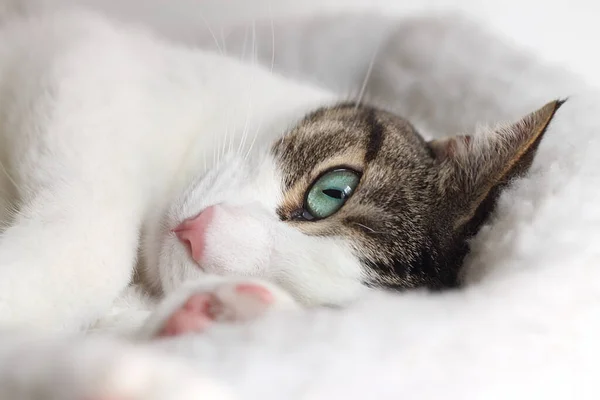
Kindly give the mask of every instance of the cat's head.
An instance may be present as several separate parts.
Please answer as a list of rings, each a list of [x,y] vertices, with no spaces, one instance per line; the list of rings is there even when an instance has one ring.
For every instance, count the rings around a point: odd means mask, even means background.
[[[499,192],[513,178],[527,171],[547,126],[562,103],[556,100],[517,122],[475,136],[459,136],[427,142],[418,134],[410,123],[396,115],[369,107],[344,104],[314,111],[284,136],[261,151],[255,151],[247,158],[233,156],[196,181],[164,216],[160,249],[154,273],[164,290],[169,291],[185,280],[195,278],[204,273],[258,277],[278,283],[305,304],[339,304],[351,299],[367,288],[378,287],[401,289],[421,287],[437,289],[457,286],[460,267],[468,250],[468,239],[475,234],[491,211]]]

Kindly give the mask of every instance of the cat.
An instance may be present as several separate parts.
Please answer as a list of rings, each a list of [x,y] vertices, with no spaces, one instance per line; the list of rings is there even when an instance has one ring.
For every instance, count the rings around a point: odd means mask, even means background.
[[[303,307],[344,305],[369,290],[440,289],[458,287],[461,263],[468,251],[468,242],[489,215],[501,190],[514,178],[527,172],[545,131],[563,101],[554,100],[516,122],[482,134],[427,141],[402,116],[358,102],[344,102],[334,93],[210,52],[178,46],[139,28],[133,28],[89,11],[49,13],[10,21],[2,29],[0,44],[0,158],[4,171],[0,185],[7,207],[1,216],[5,226],[0,241],[0,324],[7,329],[0,353],[0,387],[10,391],[10,398],[31,398],[43,388],[50,393],[45,398],[117,397],[138,398],[163,398],[155,385],[182,389],[182,396],[209,396],[210,383],[198,383],[186,370],[162,356],[150,356],[127,346],[93,341],[65,342],[67,334],[95,328],[125,332],[138,340],[200,332],[215,321],[236,321],[257,317],[270,310],[295,310]],[[63,338],[51,343],[27,340],[11,330],[58,331]],[[124,384],[119,372],[139,367],[141,377],[134,385]],[[83,358],[89,367],[83,373],[72,370]],[[137,291],[140,287],[155,295],[151,299]],[[215,398],[226,395],[214,387]]]

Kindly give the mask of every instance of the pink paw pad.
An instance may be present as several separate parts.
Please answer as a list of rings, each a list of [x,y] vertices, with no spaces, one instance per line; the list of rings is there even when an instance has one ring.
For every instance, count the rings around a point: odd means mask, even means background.
[[[238,294],[240,294],[254,297],[255,298],[266,304],[271,304],[274,300],[274,296],[269,290],[262,286],[246,283],[248,284],[241,284],[237,285],[235,289]]]
[[[262,314],[275,300],[273,293],[263,286],[251,283],[243,283],[235,285],[218,288],[215,292],[194,294],[189,297],[184,304],[171,314],[157,334],[156,337],[165,337],[182,335],[188,333],[200,333],[204,331],[212,324],[216,322],[248,321],[256,318]]]
[[[218,299],[211,294],[201,293],[192,295],[181,307],[171,315],[157,335],[158,337],[172,336],[176,336],[192,332],[202,332],[209,326],[215,318],[216,309],[219,303]]]

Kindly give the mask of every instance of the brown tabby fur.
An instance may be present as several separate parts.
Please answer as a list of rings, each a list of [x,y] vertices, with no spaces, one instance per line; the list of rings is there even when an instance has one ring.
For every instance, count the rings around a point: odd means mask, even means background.
[[[553,101],[514,124],[499,128],[484,135],[452,137],[448,139],[426,142],[408,121],[391,113],[370,107],[348,103],[318,110],[308,116],[280,142],[274,145],[273,152],[284,174],[285,197],[278,210],[279,217],[309,235],[345,237],[369,273],[364,278],[367,284],[397,289],[424,287],[435,289],[454,287],[459,284],[459,273],[463,260],[469,249],[468,241],[480,228],[492,211],[499,193],[512,179],[527,173],[545,131],[563,101]],[[341,209],[330,217],[315,222],[301,218],[305,193],[316,178],[333,167],[348,167],[361,174],[359,186]]]

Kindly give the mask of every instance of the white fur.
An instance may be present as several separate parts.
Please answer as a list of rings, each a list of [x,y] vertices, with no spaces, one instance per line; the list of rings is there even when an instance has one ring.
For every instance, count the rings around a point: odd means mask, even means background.
[[[306,304],[338,303],[350,300],[362,289],[360,265],[347,244],[339,241],[310,238],[279,221],[275,212],[282,194],[282,182],[269,152],[270,146],[309,110],[335,101],[333,94],[278,78],[265,69],[248,66],[214,54],[172,45],[141,30],[128,28],[99,15],[85,12],[58,12],[10,21],[3,29],[0,71],[2,82],[3,115],[0,140],[4,150],[2,188],[13,193],[16,210],[0,241],[0,321],[10,326],[35,326],[47,329],[80,329],[97,322],[129,283],[135,266],[139,232],[144,256],[140,261],[141,276],[167,294],[184,281],[208,274],[262,277],[280,284]],[[197,265],[171,231],[179,223],[213,205],[218,209],[207,233],[206,257]]]
[[[227,400],[233,398],[231,391],[211,379],[199,377],[198,370],[178,359],[137,346],[112,340],[93,338],[83,341],[77,339],[68,341],[64,338],[32,337],[18,339],[12,334],[4,334],[0,346],[0,399],[33,400],[39,399],[56,400],[104,399],[167,400],[172,399],[191,400],[200,398],[213,400]]]
[[[275,211],[282,197],[280,177],[271,157],[259,150],[256,156],[246,160],[236,156],[229,157],[194,184],[178,199],[174,201],[160,224],[164,228],[155,235],[149,234],[145,243],[147,273],[151,280],[160,281],[160,287],[167,294],[178,288],[181,283],[198,277],[198,266],[189,262],[188,251],[169,230],[183,220],[193,216],[209,206],[215,207],[214,215],[206,233],[206,247],[201,265],[202,270],[209,274],[259,277],[276,283],[290,292],[300,301],[309,305],[328,303],[337,304],[352,300],[365,288],[361,287],[360,280],[363,273],[358,261],[345,241],[334,238],[309,237],[280,221]]]
[[[548,68],[470,26],[450,18],[402,25],[377,68],[369,88],[386,103],[404,110],[432,135],[470,129],[480,121],[516,118],[556,96],[572,96],[560,111],[545,138],[529,177],[519,182],[501,198],[493,223],[474,240],[474,251],[468,263],[473,283],[467,290],[435,296],[417,293],[395,296],[372,294],[345,310],[322,311],[286,317],[276,316],[247,329],[217,328],[203,336],[162,344],[194,358],[196,364],[231,384],[243,398],[297,398],[308,395],[314,398],[430,398],[490,399],[513,398],[597,398],[598,344],[600,303],[597,247],[600,217],[597,212],[598,103],[600,92],[585,92],[582,82],[565,71]],[[91,372],[98,357],[72,363]],[[388,84],[391,75],[399,77],[397,86]],[[123,349],[114,344],[115,354]],[[57,386],[41,386],[54,391]]]

